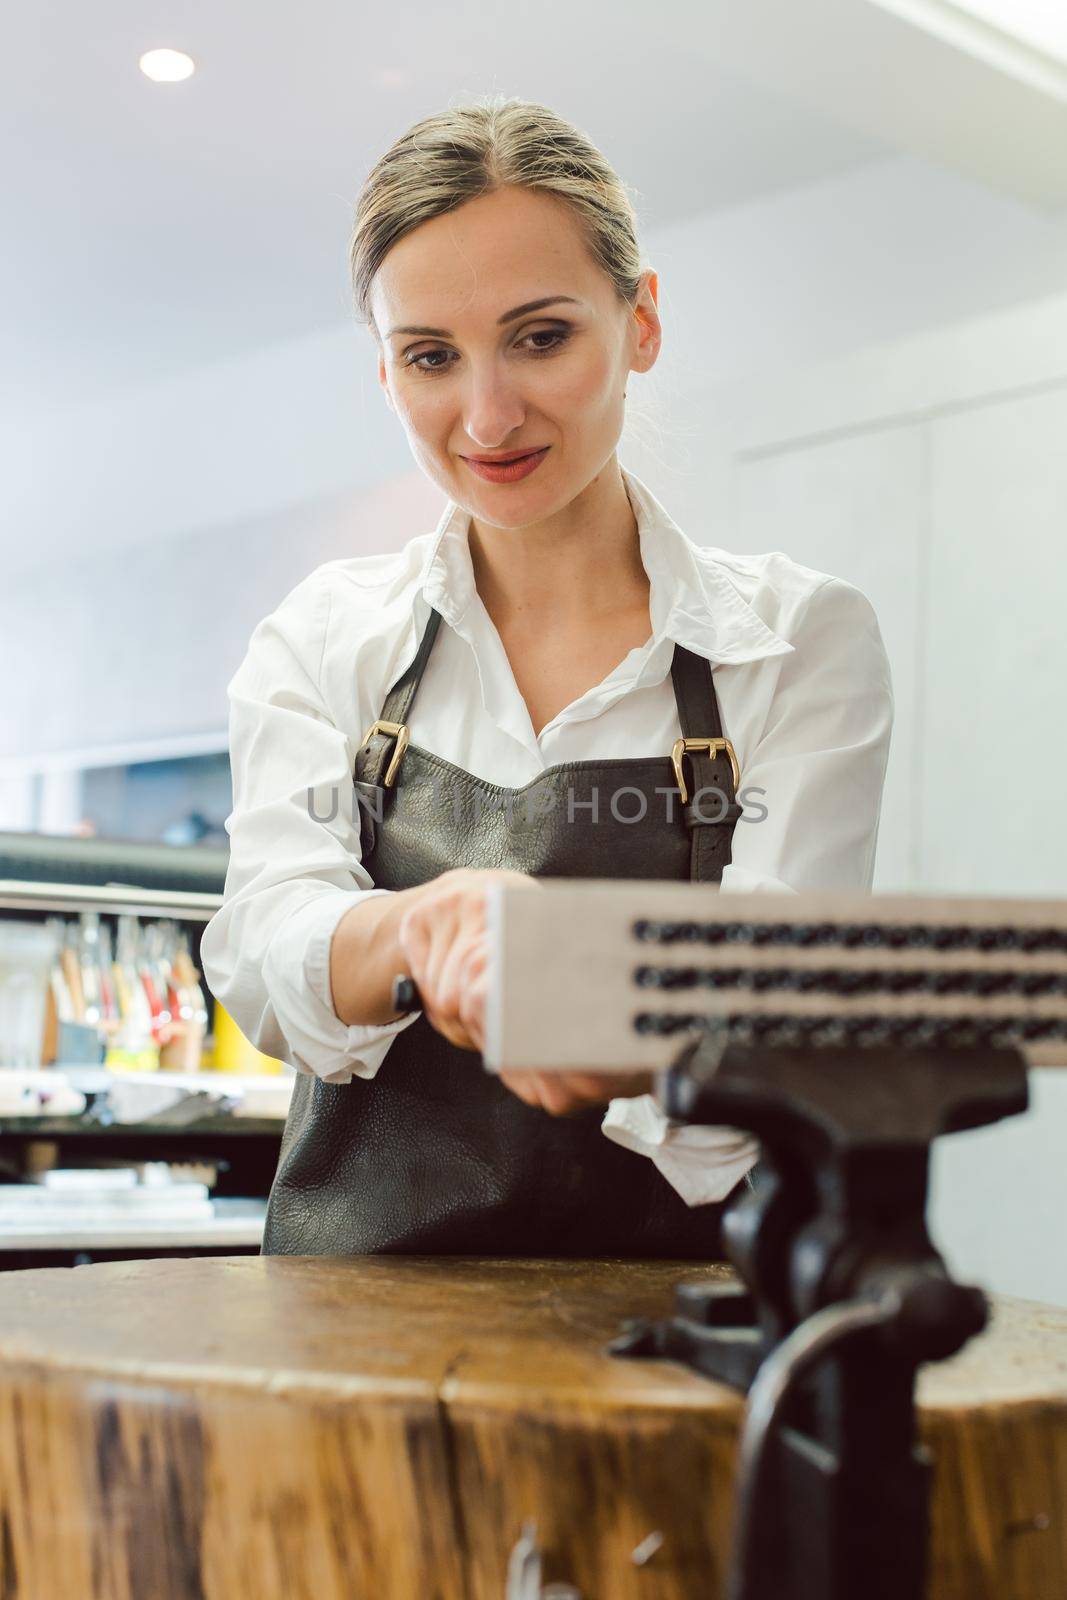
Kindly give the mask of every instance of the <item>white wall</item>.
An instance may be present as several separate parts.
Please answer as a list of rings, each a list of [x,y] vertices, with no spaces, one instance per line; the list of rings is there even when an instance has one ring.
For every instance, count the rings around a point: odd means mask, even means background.
[[[101,551],[76,563],[54,566],[11,583],[0,597],[0,682],[17,686],[0,709],[0,778],[12,785],[27,766],[59,766],[75,760],[94,765],[152,754],[177,754],[217,748],[227,725],[226,684],[239,663],[255,625],[308,572],[327,559],[398,546],[414,531],[435,525],[442,498],[414,469],[396,479],[218,529],[201,529],[175,540]],[[24,791],[8,787],[12,811],[22,808]]]

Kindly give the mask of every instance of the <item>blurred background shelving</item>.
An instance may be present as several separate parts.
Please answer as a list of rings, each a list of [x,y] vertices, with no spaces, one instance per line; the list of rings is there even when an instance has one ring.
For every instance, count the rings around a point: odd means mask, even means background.
[[[167,1255],[259,1253],[266,1205],[294,1077],[292,1068],[264,1058],[242,1039],[251,1071],[214,1070],[215,1026],[224,1015],[203,982],[199,948],[203,929],[221,902],[228,852],[214,846],[0,832],[0,920],[20,922],[79,917],[87,911],[115,936],[120,918],[158,919],[179,925],[208,1008],[202,1070],[118,1070],[100,1060],[60,1060],[0,1072],[0,1269]]]

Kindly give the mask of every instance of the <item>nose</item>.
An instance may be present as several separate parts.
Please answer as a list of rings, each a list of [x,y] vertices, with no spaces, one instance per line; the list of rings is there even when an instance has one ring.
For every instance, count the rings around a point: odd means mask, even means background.
[[[490,361],[480,365],[471,365],[464,403],[463,425],[466,435],[476,448],[488,451],[506,448],[507,441],[521,429],[527,414],[527,405],[515,380],[495,362]]]

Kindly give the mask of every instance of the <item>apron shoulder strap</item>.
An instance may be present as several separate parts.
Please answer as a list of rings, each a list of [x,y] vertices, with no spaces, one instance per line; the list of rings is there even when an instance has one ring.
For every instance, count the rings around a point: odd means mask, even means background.
[[[441,620],[440,612],[431,607],[428,621],[414,658],[386,695],[379,717],[367,734],[356,756],[354,776],[358,781],[380,786],[396,750],[402,750],[397,729],[405,728],[402,742],[406,745],[406,722],[420,681],[426,666]]]
[[[743,810],[736,800],[737,779],[732,746],[724,736],[711,667],[709,660],[676,642],[671,670],[682,735],[671,754],[682,781],[682,817],[692,839],[691,879],[717,883],[731,858],[733,829]]]

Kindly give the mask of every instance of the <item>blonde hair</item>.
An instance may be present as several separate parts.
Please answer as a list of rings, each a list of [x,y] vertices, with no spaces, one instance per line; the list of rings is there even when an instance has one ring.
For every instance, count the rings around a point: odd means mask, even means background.
[[[634,308],[642,275],[635,212],[626,187],[605,157],[583,131],[542,104],[497,94],[429,116],[410,127],[374,165],[358,198],[350,247],[350,266],[357,316],[379,337],[370,309],[370,292],[375,275],[390,249],[421,223],[454,210],[469,200],[507,185],[555,195],[570,207],[581,228],[593,258],[607,275],[621,301]]]

